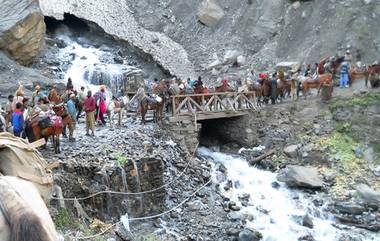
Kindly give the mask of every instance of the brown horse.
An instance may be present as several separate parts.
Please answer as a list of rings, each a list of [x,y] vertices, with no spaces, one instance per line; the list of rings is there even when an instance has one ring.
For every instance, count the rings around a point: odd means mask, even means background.
[[[307,95],[312,88],[318,89],[317,95],[319,95],[320,91],[322,85],[330,85],[332,82],[332,74],[322,74],[324,75],[319,75],[317,79],[307,78],[302,79],[301,82],[304,98],[305,96],[305,99]]]
[[[360,70],[356,68],[350,68],[349,71],[349,85],[352,86],[355,81],[359,79],[364,79],[368,80],[369,74],[367,69],[363,70]]]
[[[53,110],[56,115],[62,118],[63,126],[63,136],[66,137],[66,127],[70,128],[68,129],[72,128],[73,122],[72,118],[68,112],[64,105],[60,104],[61,105],[56,105],[52,107]]]
[[[269,78],[266,78],[262,79],[262,84],[261,86],[262,90],[263,102],[266,104],[270,103],[269,102],[271,91],[270,92],[271,88],[271,87],[270,83]]]
[[[27,122],[25,130],[26,134],[30,143],[38,140],[42,138],[44,138],[46,142],[50,138],[48,137],[52,137],[52,141],[55,153],[60,153],[60,135],[62,134],[63,130],[63,125],[62,118],[58,116],[53,116],[49,117],[46,117],[50,119],[46,119],[49,123],[46,124],[46,126],[42,124],[41,120],[37,117]],[[46,143],[45,146],[43,147],[46,147]]]
[[[369,79],[372,88],[379,87],[380,83],[380,64],[376,64],[368,66],[368,76],[366,77],[365,86],[368,87],[368,81]]]
[[[141,113],[142,121],[145,125],[146,122],[145,117],[148,110],[153,110],[154,113],[153,120],[156,124],[157,123],[162,119],[165,105],[165,99],[159,95],[156,95],[162,100],[160,101],[153,100],[153,98],[146,95],[144,89],[140,88],[135,95],[137,100],[139,104],[139,112]],[[163,94],[165,93],[161,93],[159,94]]]
[[[197,83],[194,87],[193,92],[194,90],[194,94],[202,94],[205,96],[196,96],[192,97],[196,103],[198,103],[200,105],[204,104],[201,102],[205,101],[208,102],[208,101],[211,97],[210,92],[208,88],[203,86],[202,84]]]

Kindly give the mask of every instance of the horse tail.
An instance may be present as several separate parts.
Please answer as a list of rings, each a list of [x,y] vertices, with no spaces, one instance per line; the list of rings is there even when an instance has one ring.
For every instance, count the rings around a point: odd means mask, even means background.
[[[20,210],[21,214],[17,215],[17,219],[11,224],[11,237],[10,241],[31,241],[29,240],[38,241],[51,241],[51,240],[42,223],[41,220],[34,212],[27,208],[23,208],[25,209]]]

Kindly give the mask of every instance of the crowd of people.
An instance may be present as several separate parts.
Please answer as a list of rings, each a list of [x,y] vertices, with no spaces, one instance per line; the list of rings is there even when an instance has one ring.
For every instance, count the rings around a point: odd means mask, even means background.
[[[13,128],[14,135],[25,138],[27,137],[25,130],[31,123],[42,120],[51,115],[57,115],[51,106],[60,105],[64,105],[71,118],[73,124],[69,126],[69,141],[75,141],[74,135],[76,124],[79,120],[83,112],[85,112],[86,135],[95,135],[95,124],[106,125],[106,121],[104,117],[107,111],[108,107],[106,103],[106,86],[102,85],[97,92],[93,94],[91,90],[86,90],[84,86],[77,90],[75,89],[72,81],[69,77],[63,95],[58,94],[57,86],[53,86],[49,89],[43,89],[38,84],[30,97],[25,96],[23,86],[19,86],[14,95],[9,95],[5,110],[3,114],[5,118],[3,126],[7,129]],[[293,75],[305,77],[316,80],[321,73],[333,73],[333,60],[331,59],[324,62],[321,70],[321,63],[309,64],[286,73],[282,70],[276,71],[272,73],[260,73],[250,70],[244,80],[240,79],[231,83],[228,78],[220,79],[214,81],[215,89],[219,86],[223,86],[237,92],[244,91],[252,91],[246,86],[262,86],[265,79],[270,89],[268,96],[272,103],[275,104],[278,97],[277,85],[281,79],[294,79]],[[182,80],[178,78],[172,79],[168,85],[175,83],[176,89],[174,94],[191,94],[199,86],[203,87],[202,77],[198,77],[198,79],[192,79]],[[340,87],[348,87],[349,71],[352,58],[348,50],[340,65]],[[109,103],[115,107],[120,108],[121,102],[113,96]],[[151,87],[151,93],[162,82],[155,78]],[[201,93],[207,93],[208,88],[204,87],[205,92]],[[147,93],[147,97],[153,96]]]
[[[42,89],[38,84],[30,97],[25,95],[24,89],[21,84],[14,95],[9,95],[5,106],[5,110],[2,111],[4,116],[4,130],[12,131],[15,136],[27,138],[26,128],[36,121],[42,121],[53,115],[58,115],[53,111],[53,106],[64,105],[68,115],[71,117],[72,125],[68,126],[69,130],[69,141],[75,141],[74,132],[77,124],[84,111],[85,113],[86,135],[95,135],[95,126],[96,122],[100,125],[107,125],[104,116],[106,112],[106,86],[102,85],[94,95],[91,90],[85,91],[85,87],[81,87],[80,90],[75,90],[71,79],[69,77],[66,87],[66,89],[62,95],[58,94],[57,85],[47,90]],[[66,136],[66,130],[64,130],[64,136]]]

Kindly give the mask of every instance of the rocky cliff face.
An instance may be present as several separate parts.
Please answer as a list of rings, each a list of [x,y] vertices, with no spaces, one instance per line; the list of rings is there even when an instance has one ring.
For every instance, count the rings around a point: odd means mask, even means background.
[[[23,0],[13,1],[1,0],[0,3],[1,8],[0,15],[0,49],[6,52],[10,56],[18,62],[22,64],[28,64],[38,55],[43,43],[45,28],[44,18],[39,8],[38,1],[32,0]]]
[[[142,27],[136,20],[133,12],[125,1],[119,0],[91,1],[93,0],[42,0],[40,3],[44,14],[58,19],[62,19],[65,13],[70,13],[78,17],[95,23],[117,39],[123,39],[143,53],[149,55],[164,69],[171,73],[182,77],[191,76],[195,76],[193,65],[188,58],[188,54],[182,46],[162,33],[148,30]]]
[[[261,1],[257,0],[240,1],[224,0],[189,0],[185,1],[157,0],[96,1],[92,0],[40,0],[44,15],[62,18],[64,12],[69,12],[80,17],[94,22],[101,26],[105,31],[125,40],[150,55],[167,70],[174,74],[183,75],[194,74],[193,65],[197,73],[210,73],[214,67],[214,73],[222,74],[229,73],[244,73],[249,66],[258,69],[270,67],[276,62],[286,60],[297,60],[303,62],[312,62],[317,61],[326,55],[335,54],[349,47],[353,50],[354,56],[369,64],[379,58],[380,48],[379,22],[380,18],[380,2],[367,0],[292,1],[286,0]]]
[[[51,87],[54,83],[61,89],[65,87],[64,83],[61,81],[53,81],[43,75],[40,71],[22,66],[4,54],[0,52],[0,98],[5,97],[10,94],[14,94],[19,85],[20,84],[24,86],[26,91],[26,95],[30,95],[36,85],[40,85],[44,88]]]

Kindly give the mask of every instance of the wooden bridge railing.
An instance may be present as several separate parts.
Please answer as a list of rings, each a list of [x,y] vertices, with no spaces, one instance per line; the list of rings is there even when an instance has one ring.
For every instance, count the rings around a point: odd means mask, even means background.
[[[257,104],[256,97],[254,92],[226,92],[222,93],[198,94],[181,95],[172,96],[172,113],[173,117],[177,117],[181,115],[187,115],[206,114],[210,115],[213,113],[221,113],[242,112],[248,110],[253,110],[257,108]]]

